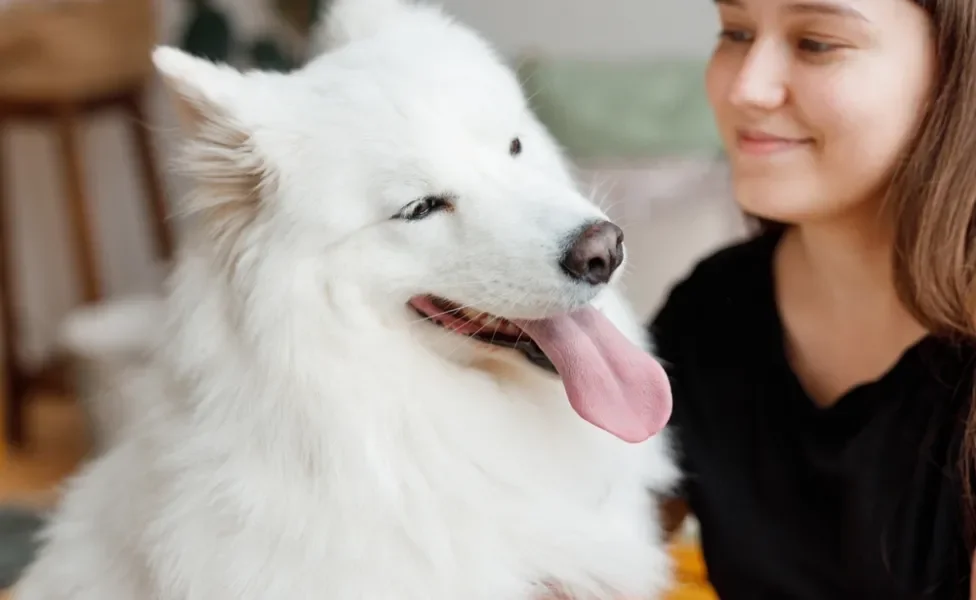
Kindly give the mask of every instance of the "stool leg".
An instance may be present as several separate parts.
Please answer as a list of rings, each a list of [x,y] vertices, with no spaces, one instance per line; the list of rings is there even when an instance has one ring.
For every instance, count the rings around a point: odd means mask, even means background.
[[[157,168],[157,164],[144,107],[144,91],[140,89],[134,92],[124,103],[129,116],[130,126],[138,152],[138,158],[149,206],[150,216],[155,236],[157,256],[168,261],[173,256],[173,244],[172,233],[168,225],[168,210]]]
[[[75,240],[75,249],[78,271],[81,278],[83,298],[87,302],[95,302],[101,298],[102,293],[91,221],[86,200],[85,184],[82,167],[81,148],[78,133],[78,118],[74,108],[66,105],[59,112],[57,118],[61,157],[63,165],[69,212]]]
[[[6,182],[4,176],[5,161],[3,155],[2,135],[4,122],[0,117],[0,287],[0,315],[2,319],[4,351],[3,372],[4,380],[3,385],[5,414],[4,419],[5,436],[8,443],[15,447],[23,446],[26,439],[25,413],[26,395],[26,378],[20,367],[17,355],[18,345],[18,325],[16,315],[15,251],[13,245],[13,237],[12,208],[7,196]]]

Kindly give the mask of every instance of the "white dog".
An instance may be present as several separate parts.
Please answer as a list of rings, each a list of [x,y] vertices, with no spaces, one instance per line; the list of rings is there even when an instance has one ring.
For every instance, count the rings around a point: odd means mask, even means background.
[[[670,488],[678,475],[661,431],[670,415],[670,393],[663,369],[650,357],[642,329],[614,289],[623,256],[622,234],[575,186],[556,145],[530,112],[515,77],[485,41],[434,8],[390,0],[336,0],[326,18],[320,57],[293,73],[237,72],[163,47],[153,57],[180,111],[187,139],[183,163],[198,185],[188,205],[198,218],[171,279],[164,346],[156,359],[159,396],[138,401],[148,409],[142,422],[70,482],[38,559],[18,587],[20,600],[535,600],[555,588],[575,599],[656,598],[671,579],[652,493]]]

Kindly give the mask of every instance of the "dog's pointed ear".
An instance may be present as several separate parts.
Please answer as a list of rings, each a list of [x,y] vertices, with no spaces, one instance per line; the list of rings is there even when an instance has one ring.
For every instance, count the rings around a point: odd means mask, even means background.
[[[412,0],[326,0],[314,37],[314,46],[318,52],[332,50],[353,41],[371,36],[411,7]]]
[[[182,171],[195,181],[196,191],[187,198],[183,214],[200,216],[223,252],[229,252],[259,211],[264,190],[272,179],[273,172],[256,143],[248,120],[241,118],[241,99],[247,97],[246,75],[229,66],[216,64],[170,47],[159,47],[153,51],[153,62],[176,108],[185,140],[179,162]]]
[[[230,105],[241,84],[243,75],[232,67],[221,65],[196,57],[174,47],[160,46],[153,51],[152,57],[154,65],[175,107],[183,133],[189,137],[197,137],[203,129],[232,119]]]

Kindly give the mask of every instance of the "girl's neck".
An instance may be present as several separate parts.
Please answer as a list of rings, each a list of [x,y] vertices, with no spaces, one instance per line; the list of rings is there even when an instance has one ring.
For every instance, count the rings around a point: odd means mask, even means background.
[[[787,230],[784,242],[792,270],[796,269],[821,301],[828,306],[844,307],[870,306],[876,308],[900,305],[895,289],[891,258],[892,246],[892,234],[879,225],[861,222],[839,221],[839,222],[804,224]]]
[[[794,370],[809,394],[819,405],[830,405],[857,383],[875,379],[891,367],[906,349],[927,334],[901,302],[895,288],[891,257],[893,237],[873,221],[806,224],[792,227],[786,231],[777,250],[775,262],[777,304],[783,323],[787,353]]]

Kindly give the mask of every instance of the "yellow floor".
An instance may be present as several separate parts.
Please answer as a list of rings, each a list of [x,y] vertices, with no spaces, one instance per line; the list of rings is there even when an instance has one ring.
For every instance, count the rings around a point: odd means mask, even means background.
[[[74,471],[88,450],[88,440],[83,416],[73,401],[58,397],[43,397],[31,402],[29,412],[29,445],[25,452],[4,448],[0,470],[0,501],[18,500],[47,494],[66,476]]]
[[[35,399],[30,405],[30,445],[28,450],[19,452],[0,447],[0,502],[12,500],[41,503],[50,502],[54,486],[77,468],[88,449],[88,438],[83,417],[75,402],[64,398],[48,397]],[[703,563],[697,548],[689,544],[676,544],[673,551],[678,568],[676,589],[665,600],[717,600],[716,596],[707,585]],[[0,600],[7,600],[7,595],[0,591]]]
[[[696,545],[688,543],[678,543],[672,549],[672,553],[675,558],[677,568],[675,589],[667,596],[666,600],[718,600],[717,596],[708,583],[706,572],[700,550]]]

